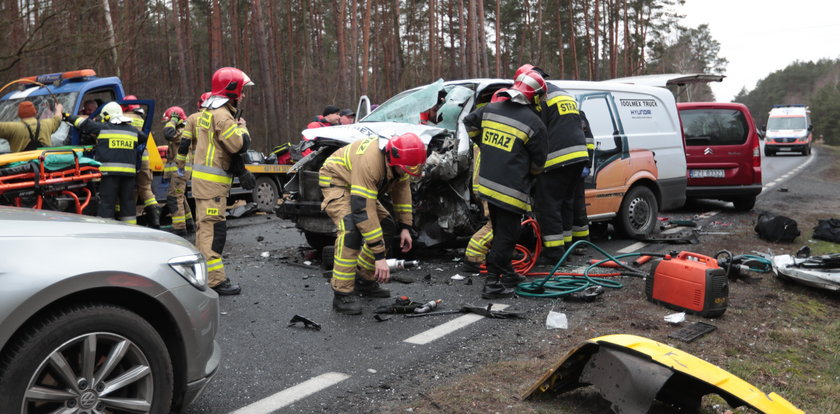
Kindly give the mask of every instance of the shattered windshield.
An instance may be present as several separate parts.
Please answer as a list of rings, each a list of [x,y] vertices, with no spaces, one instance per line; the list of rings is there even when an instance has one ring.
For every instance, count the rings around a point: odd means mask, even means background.
[[[28,96],[24,98],[4,100],[0,102],[0,122],[18,121],[18,107],[19,103],[25,100],[32,102],[37,110],[37,117],[41,119],[50,118],[54,116],[54,111],[50,109],[53,97],[64,106],[65,110],[71,110],[78,96],[78,92],[71,92],[52,95],[48,95]]]
[[[767,129],[768,131],[777,130],[799,130],[807,128],[806,123],[805,117],[800,116],[798,117],[772,117],[768,119]]]
[[[405,91],[393,97],[381,105],[373,112],[360,122],[396,122],[400,123],[433,125],[455,131],[462,111],[475,92],[472,88],[460,85],[444,85],[442,79],[421,89]]]

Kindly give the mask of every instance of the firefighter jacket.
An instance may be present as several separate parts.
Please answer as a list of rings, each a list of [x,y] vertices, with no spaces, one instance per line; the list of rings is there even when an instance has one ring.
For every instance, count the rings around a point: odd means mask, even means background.
[[[178,168],[183,168],[187,171],[192,171],[192,167],[196,145],[196,127],[202,112],[196,112],[188,116],[189,117],[184,121],[181,133],[175,161]]]
[[[142,130],[145,122],[144,118],[141,115],[134,112],[126,112],[125,111],[124,116],[131,119],[131,125],[138,129],[138,130]]]
[[[589,164],[591,165],[593,161],[595,145],[594,144],[594,136],[591,129],[589,122],[585,115],[584,111],[580,111],[581,125],[585,137],[587,150],[589,155]]]
[[[391,198],[396,218],[402,228],[410,227],[412,223],[412,200],[409,174],[396,175],[393,168],[387,166],[385,153],[379,147],[379,139],[375,136],[346,145],[335,152],[325,161],[319,172],[319,187],[344,187],[350,191],[351,219],[377,260],[385,257],[385,247],[382,230],[377,213],[377,203],[379,198],[387,192]]]
[[[4,138],[8,140],[10,145],[10,151],[13,153],[44,146],[51,146],[51,136],[59,127],[62,119],[61,114],[57,114],[52,118],[39,120],[34,117],[25,118],[17,122],[0,122],[0,138]]]
[[[548,153],[545,167],[546,171],[565,166],[588,161],[589,157],[577,103],[573,95],[549,83],[546,98],[538,108],[542,119],[547,129],[548,137]]]
[[[95,159],[101,163],[99,170],[104,175],[119,175],[134,176],[137,172],[148,135],[128,123],[117,124],[108,122],[98,122],[70,115],[67,120],[81,131],[80,133],[96,136],[95,153]]]
[[[172,116],[170,120],[165,123],[163,131],[164,137],[168,143],[167,161],[172,162],[175,160],[180,144],[182,136],[182,132],[185,126],[185,121]]]
[[[192,177],[192,191],[195,198],[200,199],[211,199],[217,197],[227,197],[234,176],[241,174],[241,171],[232,171],[233,157],[245,153],[249,147],[250,137],[246,128],[239,125],[233,114],[235,110],[229,103],[216,109],[206,109],[202,111],[198,119],[195,130],[196,147]]]
[[[463,120],[469,135],[480,147],[480,162],[478,184],[478,191],[480,196],[496,206],[518,213],[530,211],[530,191],[534,176],[542,172],[546,160],[547,148],[546,127],[529,105],[524,105],[510,101],[489,104],[470,113]]]

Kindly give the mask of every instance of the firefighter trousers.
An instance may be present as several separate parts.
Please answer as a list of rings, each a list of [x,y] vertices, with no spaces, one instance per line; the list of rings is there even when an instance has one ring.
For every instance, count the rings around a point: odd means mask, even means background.
[[[564,241],[567,245],[578,240],[589,240],[589,222],[586,208],[584,178],[581,176],[574,186],[572,198],[564,201],[562,210],[564,230]]]
[[[334,262],[330,285],[335,292],[348,293],[354,291],[356,274],[367,280],[374,280],[375,260],[373,253],[364,242],[361,233],[356,227],[352,219],[349,189],[341,187],[321,187],[324,198],[322,208],[332,220],[337,229],[335,245]],[[381,223],[390,216],[388,211],[377,201],[377,215]]]
[[[544,252],[547,256],[554,258],[561,253],[565,244],[564,226],[562,210],[564,201],[573,199],[575,184],[580,181],[580,177],[585,163],[578,163],[565,166],[540,174],[537,179],[534,197],[534,212],[540,227]]]
[[[225,217],[227,197],[216,197],[211,199],[196,199],[197,219],[196,247],[205,256],[208,274],[208,286],[212,288],[220,284],[226,280],[224,265],[222,261],[222,255],[226,240],[226,221]]]
[[[488,252],[486,264],[488,275],[502,275],[514,273],[511,260],[520,232],[522,215],[491,204],[489,206],[490,220],[492,224],[493,242]]]
[[[486,200],[481,200],[481,202],[485,217],[488,217],[487,222],[472,235],[465,250],[466,261],[478,265],[483,264],[485,261],[493,240],[492,222],[489,218],[489,208]]]
[[[186,188],[188,180],[188,175],[181,176],[176,173],[172,173],[170,180],[170,184],[167,195],[167,204],[172,220],[172,225],[173,229],[186,229],[186,221],[192,219],[192,213],[186,195]]]
[[[123,175],[103,175],[100,182],[99,191],[100,198],[97,215],[104,218],[112,219],[116,219],[116,206],[119,202],[120,220],[132,224],[136,224],[135,194],[135,176]]]
[[[158,204],[152,188],[152,171],[151,173],[148,157],[148,150],[145,150],[142,159],[141,168],[138,172],[136,178],[137,201],[141,202],[145,208],[151,206],[155,206]]]

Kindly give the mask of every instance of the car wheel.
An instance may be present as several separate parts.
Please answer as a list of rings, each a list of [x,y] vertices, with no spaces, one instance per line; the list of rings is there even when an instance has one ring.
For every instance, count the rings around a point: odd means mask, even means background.
[[[174,382],[171,361],[166,346],[157,331],[144,319],[127,309],[110,305],[86,304],[69,307],[50,314],[28,327],[10,345],[0,361],[0,413],[44,413],[168,413],[171,406]]]
[[[271,213],[275,210],[279,196],[278,188],[275,182],[269,177],[260,177],[256,179],[256,185],[252,192],[252,197],[257,206],[260,211]]]
[[[748,196],[746,197],[740,197],[733,200],[734,208],[739,211],[747,211],[751,210],[754,206],[756,201],[756,196]]]
[[[335,236],[331,234],[318,233],[314,232],[309,232],[305,231],[304,236],[308,244],[313,248],[317,250],[321,250],[325,247],[334,245],[335,241]]]
[[[658,214],[658,203],[655,196],[651,190],[644,186],[635,186],[625,196],[622,203],[619,215],[616,219],[616,229],[625,236],[636,239],[640,239],[650,234],[654,231],[656,225]]]

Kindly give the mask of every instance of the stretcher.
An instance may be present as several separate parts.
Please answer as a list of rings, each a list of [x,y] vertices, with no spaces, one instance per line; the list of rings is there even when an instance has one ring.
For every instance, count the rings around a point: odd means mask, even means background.
[[[91,147],[62,147],[0,155],[0,204],[39,209],[64,210],[63,205],[72,205],[78,215],[90,204],[93,197],[93,182],[101,178],[98,162],[84,156],[85,151],[89,151]]]

